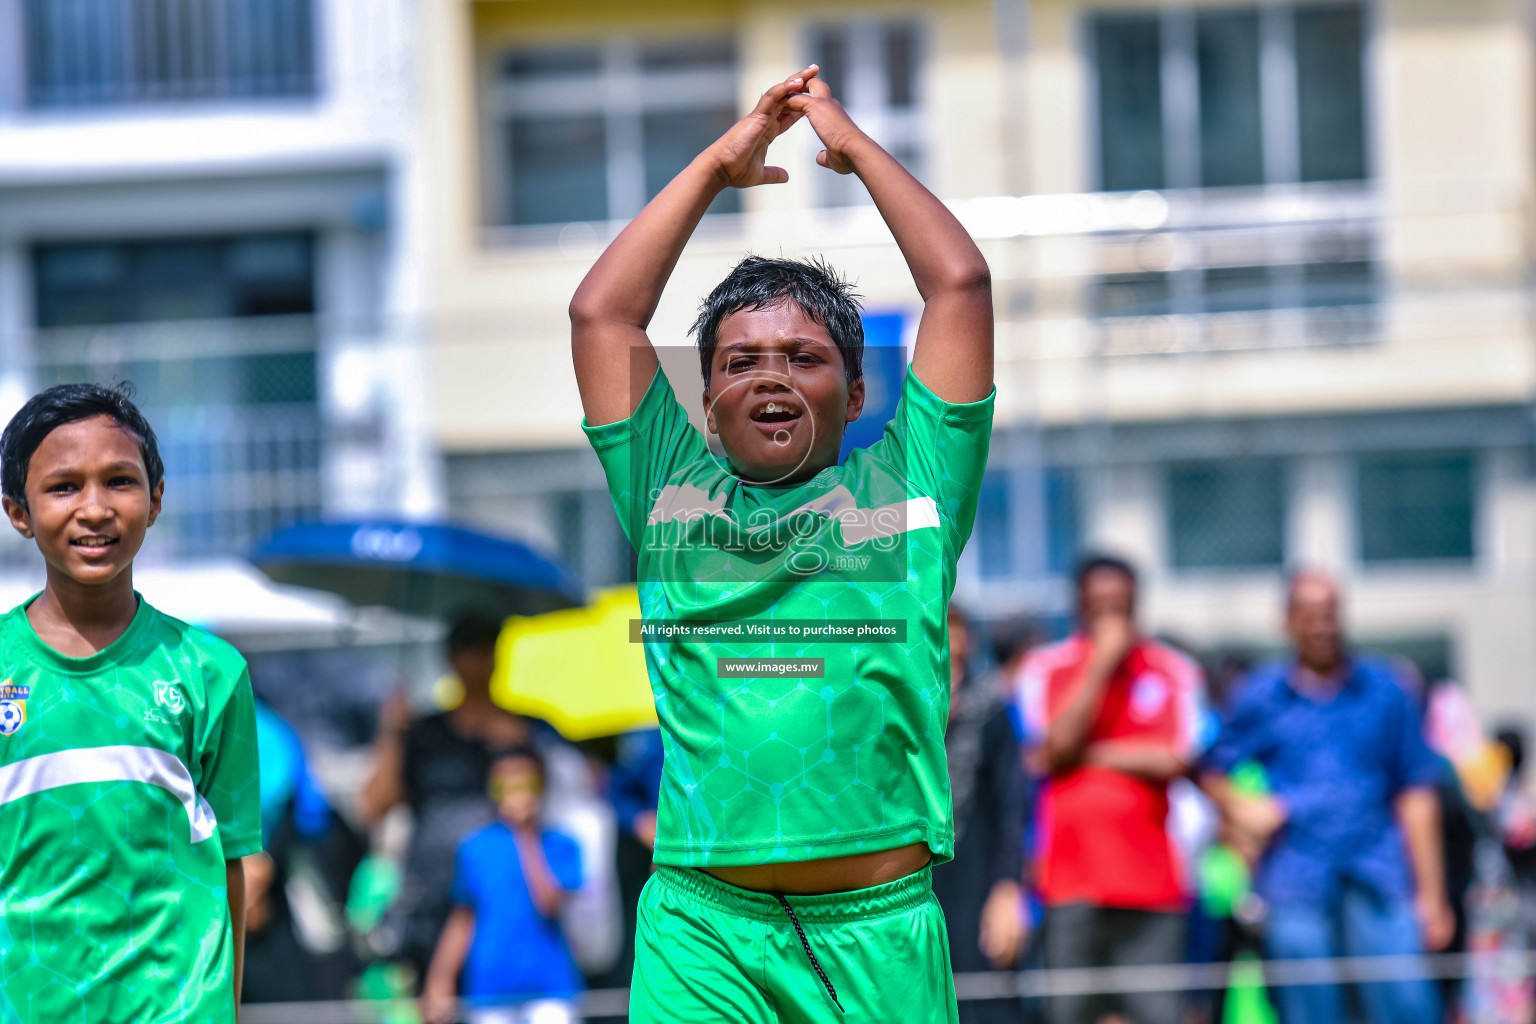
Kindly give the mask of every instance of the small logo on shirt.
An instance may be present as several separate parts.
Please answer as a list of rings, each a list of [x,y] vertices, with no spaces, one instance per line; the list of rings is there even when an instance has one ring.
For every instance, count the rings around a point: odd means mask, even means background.
[[[1146,722],[1157,716],[1165,706],[1169,698],[1169,689],[1166,681],[1159,676],[1148,673],[1137,677],[1132,684],[1129,706],[1131,717],[1139,722]]]
[[[164,708],[173,715],[179,715],[185,710],[185,702],[180,688],[176,682],[166,681],[158,681],[153,684],[154,697],[156,704]]]
[[[12,683],[9,679],[0,683],[0,735],[9,736],[17,732],[26,722],[26,703],[31,687]]]

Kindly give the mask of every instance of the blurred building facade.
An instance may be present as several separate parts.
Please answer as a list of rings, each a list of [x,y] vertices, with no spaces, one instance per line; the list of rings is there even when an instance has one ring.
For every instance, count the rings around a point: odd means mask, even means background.
[[[816,59],[854,115],[955,209],[981,240],[994,272],[999,331],[999,429],[959,597],[982,616],[1024,611],[1065,622],[1071,561],[1088,546],[1125,553],[1145,568],[1149,622],[1190,645],[1261,652],[1277,646],[1284,567],[1321,564],[1345,576],[1356,636],[1467,680],[1488,714],[1524,713],[1536,660],[1536,504],[1533,403],[1536,375],[1529,293],[1536,82],[1527,7],[1516,0],[1165,4],[1140,0],[949,0],[943,3],[457,0],[420,7],[425,304],[430,309],[431,431],[443,453],[448,504],[458,516],[530,535],[564,554],[593,584],[624,578],[630,564],[597,465],[579,434],[580,409],[568,362],[566,301],[607,238],[770,82]],[[683,349],[696,303],[742,253],[824,254],[854,279],[869,308],[910,339],[920,304],[888,235],[851,183],[814,167],[812,134],[801,127],[777,145],[791,182],[721,199],[683,258],[652,326],[655,341]],[[680,395],[695,393],[697,367],[682,350],[663,357]]]
[[[144,558],[167,565],[237,556],[273,528],[303,518],[364,513],[429,513],[441,508],[440,476],[419,381],[420,228],[415,210],[413,4],[398,0],[0,0],[0,404],[6,417],[36,389],[64,380],[131,381],[160,436],[168,471],[166,513],[151,535]],[[12,538],[0,545],[0,561],[8,574],[38,574],[35,554]]]

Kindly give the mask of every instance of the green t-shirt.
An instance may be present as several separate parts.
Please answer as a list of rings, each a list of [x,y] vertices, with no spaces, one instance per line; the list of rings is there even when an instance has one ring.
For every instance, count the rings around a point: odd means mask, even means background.
[[[137,614],[123,636],[90,658],[65,658],[38,639],[21,605],[0,618],[0,1024],[86,1024],[90,1022],[234,1022],[232,934],[227,902],[225,861],[256,852],[261,848],[258,766],[254,703],[244,659],[228,644],[157,611],[141,598]]]
[[[646,624],[729,622],[744,632],[646,643],[646,658],[666,750],[654,858],[661,864],[698,867],[812,860],[925,842],[940,861],[953,855],[953,822],[944,744],[950,693],[946,615],[958,558],[971,529],[989,443],[993,398],[962,406],[943,402],[909,372],[896,413],[880,440],[799,485],[749,485],[707,449],[659,369],[634,415],[617,423],[584,428],[602,463],[622,526],[637,550],[641,610]],[[754,636],[745,627],[829,622],[898,624],[906,633],[899,643]],[[720,678],[721,658],[824,658],[823,678]]]

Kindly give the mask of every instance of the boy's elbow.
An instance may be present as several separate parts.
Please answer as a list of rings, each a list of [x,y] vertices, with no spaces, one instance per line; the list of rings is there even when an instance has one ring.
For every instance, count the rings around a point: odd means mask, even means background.
[[[990,297],[992,286],[992,279],[989,266],[982,260],[978,259],[975,264],[966,267],[959,277],[959,288],[964,291],[982,293]]]
[[[978,255],[975,260],[960,263],[948,269],[942,284],[942,289],[947,293],[976,301],[991,302],[992,282],[990,268]]]
[[[593,322],[599,317],[594,303],[578,292],[572,299],[568,306],[567,313],[572,326],[578,328]]]

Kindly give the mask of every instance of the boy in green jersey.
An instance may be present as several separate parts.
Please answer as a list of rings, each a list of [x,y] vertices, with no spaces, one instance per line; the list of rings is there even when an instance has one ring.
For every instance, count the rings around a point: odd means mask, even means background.
[[[692,162],[613,240],[571,301],[574,362],[590,440],[600,457],[622,525],[637,550],[642,612],[654,638],[645,648],[666,751],[655,846],[656,871],[642,896],[630,1014],[636,1022],[955,1020],[956,1014],[944,923],[930,886],[930,864],[952,857],[954,836],[944,744],[949,698],[945,613],[960,553],[972,527],[992,416],[992,306],[988,268],[972,240],[947,209],[851,120],[812,66],[767,90],[754,110]],[[713,456],[671,390],[645,331],[680,252],[712,200],[725,188],[784,182],[788,172],[764,163],[769,143],[803,117],[822,141],[821,166],[861,178],[904,255],[924,304],[913,357],[894,418],[879,441],[838,461],[845,425],[859,416],[864,400],[862,324],[851,289],[820,262],[747,258],[706,298],[697,325],[708,429],[719,437],[726,458]]]
[[[37,544],[47,567],[43,592],[0,618],[0,1024],[60,1024],[64,1022],[234,1022],[241,976],[245,905],[241,858],[260,850],[260,815],[254,703],[243,659],[224,642],[156,611],[132,589],[132,562],[162,506],[163,468],[153,430],[123,391],[76,383],[48,389],[27,402],[0,435],[0,500],[14,528]]]

